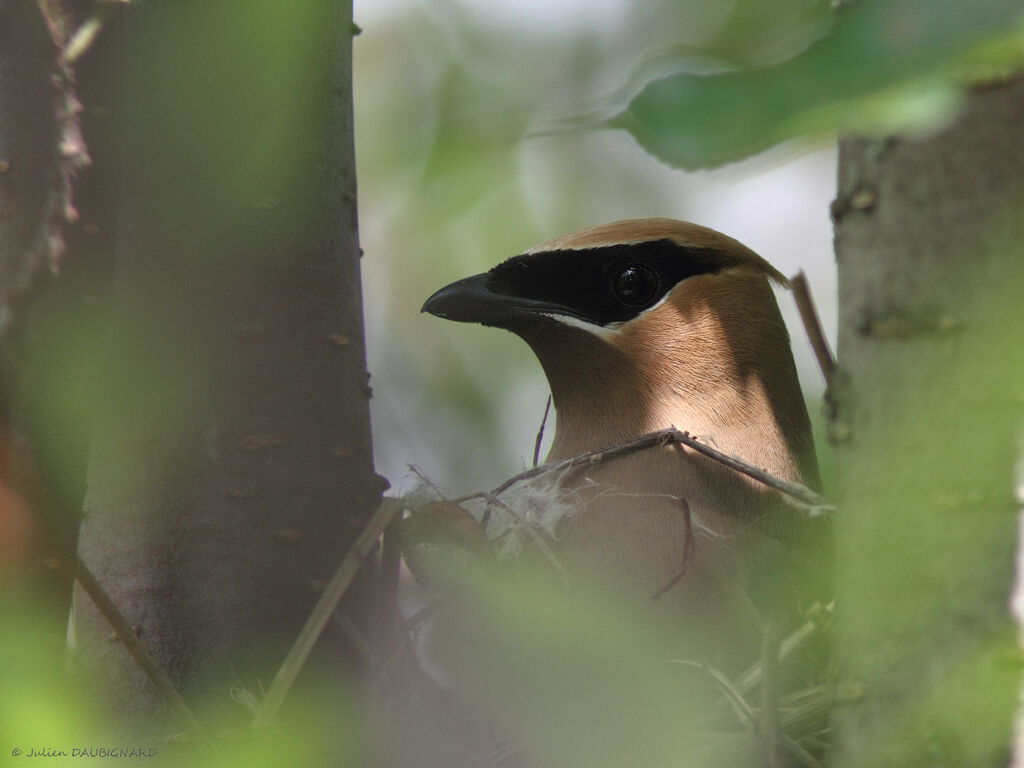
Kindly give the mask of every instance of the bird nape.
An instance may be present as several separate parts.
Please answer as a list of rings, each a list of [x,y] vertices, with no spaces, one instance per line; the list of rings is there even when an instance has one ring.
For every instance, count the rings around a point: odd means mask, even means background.
[[[520,336],[534,351],[550,384],[557,424],[548,460],[565,459],[673,426],[780,478],[815,488],[820,484],[810,425],[785,327],[771,285],[789,285],[785,278],[761,257],[732,238],[696,224],[660,218],[613,222],[550,240],[483,273],[454,282],[431,295],[422,310],[443,318],[504,328]],[[599,585],[631,597],[657,594],[687,564],[685,575],[658,602],[660,611],[676,613],[689,640],[720,668],[739,670],[758,657],[765,621],[828,597],[821,563],[828,558],[820,523],[809,522],[766,486],[680,445],[666,445],[577,468],[558,477],[557,488],[570,494],[575,508],[557,527],[557,555],[572,582]]]

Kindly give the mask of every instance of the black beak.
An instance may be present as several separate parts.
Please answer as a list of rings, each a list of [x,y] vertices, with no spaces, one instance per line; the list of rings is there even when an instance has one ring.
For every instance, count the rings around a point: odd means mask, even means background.
[[[558,311],[558,307],[548,302],[495,292],[488,287],[490,273],[484,273],[459,280],[441,289],[428,298],[420,310],[439,317],[460,322],[472,322],[503,327],[522,319],[545,312]]]

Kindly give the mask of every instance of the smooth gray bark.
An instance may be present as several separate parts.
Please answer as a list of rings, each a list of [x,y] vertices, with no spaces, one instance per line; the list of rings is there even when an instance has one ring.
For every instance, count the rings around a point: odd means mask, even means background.
[[[91,466],[80,550],[83,557],[211,730],[226,722],[242,726],[250,713],[229,697],[237,683],[259,699],[326,583],[376,506],[384,483],[373,471],[362,319],[351,107],[351,5],[330,0],[299,4],[182,1],[131,6],[101,41],[117,50],[111,128],[117,135],[119,203],[116,233],[111,352]],[[85,597],[75,596],[81,666],[107,682],[106,702],[129,732],[162,738],[182,727],[161,714],[167,709]]]
[[[838,357],[842,374],[833,394],[837,409],[832,426],[840,488],[837,528],[839,612],[837,654],[845,700],[836,710],[836,766],[1005,765],[1020,679],[1014,630],[1009,611],[1017,535],[1014,471],[1024,413],[1024,146],[1024,78],[974,89],[957,121],[932,137],[879,140],[848,139],[841,144],[838,200],[834,203],[840,305]]]

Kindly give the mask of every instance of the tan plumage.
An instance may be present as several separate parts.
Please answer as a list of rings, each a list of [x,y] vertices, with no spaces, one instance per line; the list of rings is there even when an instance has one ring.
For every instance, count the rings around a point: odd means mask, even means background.
[[[763,259],[731,238],[703,227],[666,218],[613,222],[551,240],[479,277],[453,284],[430,299],[424,309],[460,320],[473,320],[489,297],[504,309],[488,307],[479,321],[508,328],[522,337],[535,352],[549,381],[558,420],[549,460],[567,458],[672,425],[786,480],[817,486],[818,473],[809,424],[785,328],[770,283],[787,281]],[[752,586],[770,584],[779,564],[798,552],[802,534],[793,514],[775,494],[756,482],[684,448],[673,446],[639,453],[573,472],[560,480],[583,505],[560,530],[560,555],[576,578],[597,579],[631,596],[651,597],[679,571],[684,561],[686,523],[678,499],[688,501],[696,534],[695,552],[685,577],[658,605],[677,605],[697,643],[721,659],[750,659],[751,645],[760,641],[760,614],[749,597]],[[618,289],[639,286],[639,291],[622,295],[646,300],[636,310],[620,306]],[[602,279],[614,296],[610,300],[595,283]],[[533,286],[533,276],[559,285]],[[659,289],[648,297],[652,279]]]

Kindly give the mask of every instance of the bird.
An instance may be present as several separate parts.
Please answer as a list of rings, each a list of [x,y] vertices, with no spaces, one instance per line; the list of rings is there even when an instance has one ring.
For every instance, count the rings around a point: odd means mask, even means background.
[[[707,227],[666,217],[614,221],[548,240],[481,273],[449,284],[429,297],[421,310],[440,318],[506,329],[529,344],[546,376],[555,412],[555,431],[547,461],[566,459],[673,427],[784,480],[819,489],[820,479],[810,423],[786,328],[771,286],[789,287],[786,278],[759,255],[736,240]],[[628,598],[653,598],[685,568],[685,574],[659,603],[658,610],[678,612],[689,626],[693,642],[725,666],[738,668],[756,656],[766,619],[808,570],[787,565],[813,561],[821,538],[804,526],[804,518],[768,487],[686,447],[670,444],[573,469],[558,476],[558,487],[573,499],[574,510],[558,524],[558,555],[573,578],[609,588]]]

